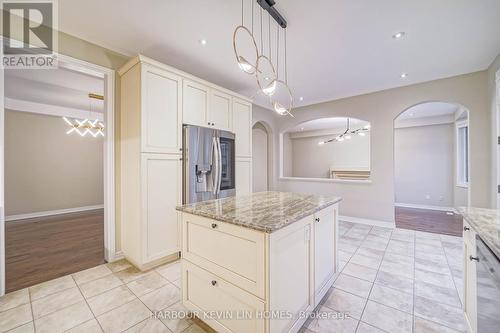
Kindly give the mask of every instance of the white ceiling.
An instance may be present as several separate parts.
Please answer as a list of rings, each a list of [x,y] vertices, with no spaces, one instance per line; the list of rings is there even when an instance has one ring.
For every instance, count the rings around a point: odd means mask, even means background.
[[[347,117],[331,117],[329,118],[322,118],[309,121],[299,124],[296,126],[291,128],[286,132],[292,133],[297,132],[301,132],[331,129],[345,129],[347,125]],[[353,118],[349,118],[350,120],[350,128],[355,129],[360,128],[370,123],[369,122]]]
[[[288,54],[289,80],[297,105],[303,105],[457,75],[486,69],[500,51],[500,19],[500,1],[496,0],[423,0],[417,1],[383,0],[376,1],[322,0],[311,1],[295,0],[278,0],[276,6],[288,21]],[[176,67],[247,96],[255,95],[256,85],[254,78],[241,72],[237,67],[232,48],[232,33],[240,19],[240,0],[186,0],[182,1],[148,0],[103,1],[99,0],[65,0],[59,2],[59,26],[60,30],[129,55],[140,53]],[[398,31],[406,31],[406,38],[395,41],[391,36]],[[257,96],[256,103],[267,107],[267,100]],[[203,46],[198,42],[204,38],[209,42]],[[402,72],[409,74],[406,79],[399,78]],[[244,0],[248,7],[251,0]],[[301,103],[299,96],[305,97]]]
[[[424,118],[433,117],[453,115],[459,108],[458,105],[452,103],[436,102],[430,102],[426,103],[419,104],[408,109],[404,112],[398,116],[397,120],[412,119]]]
[[[58,106],[82,110],[90,110],[90,101],[88,94],[93,93],[104,95],[104,83],[103,79],[62,68],[57,69],[43,70],[5,70],[5,97],[12,99]],[[101,100],[92,99],[92,112],[103,112],[104,104]]]

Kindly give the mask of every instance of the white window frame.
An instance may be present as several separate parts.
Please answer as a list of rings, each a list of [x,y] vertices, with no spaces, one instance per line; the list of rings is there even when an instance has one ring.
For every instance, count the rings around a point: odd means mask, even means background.
[[[468,120],[463,120],[455,123],[456,143],[456,159],[455,163],[456,177],[456,186],[458,187],[469,188],[470,177],[469,158],[470,160],[469,147],[469,138],[470,134]],[[467,158],[463,161],[461,161],[461,150],[465,148],[461,147],[463,143],[460,142],[460,138],[459,133],[462,128],[467,128],[467,135],[465,149],[467,149],[466,154]],[[467,180],[461,179],[462,171],[463,169],[467,170]]]

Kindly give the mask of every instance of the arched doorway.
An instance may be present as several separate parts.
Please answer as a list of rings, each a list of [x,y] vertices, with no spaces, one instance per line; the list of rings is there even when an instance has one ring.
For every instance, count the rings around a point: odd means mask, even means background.
[[[469,119],[468,110],[462,106],[454,103],[442,102],[424,102],[408,108],[395,118],[394,123],[395,217],[396,227],[458,236],[462,233],[462,220],[454,208],[469,205],[470,164],[469,159]]]
[[[252,145],[253,181],[253,192],[267,191],[270,189],[271,179],[271,161],[272,157],[271,138],[271,134],[268,126],[260,121],[255,123],[252,129]]]

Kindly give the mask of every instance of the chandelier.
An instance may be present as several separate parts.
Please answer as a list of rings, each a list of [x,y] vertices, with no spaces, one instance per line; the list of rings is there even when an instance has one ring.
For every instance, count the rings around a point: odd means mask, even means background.
[[[76,133],[83,137],[87,135],[87,134],[95,138],[95,137],[99,136],[104,137],[104,126],[103,122],[96,118],[92,120],[92,99],[104,100],[104,96],[91,93],[88,94],[89,100],[89,117],[85,119],[78,119],[74,118],[62,117],[67,124],[70,128],[66,133],[67,134]]]
[[[236,27],[233,34],[233,47],[237,62],[240,69],[247,74],[255,76],[257,83],[258,91],[268,98],[271,107],[280,115],[289,115],[293,117],[291,113],[293,105],[293,98],[292,93],[288,85],[287,64],[287,56],[286,33],[287,23],[278,11],[274,8],[275,0],[255,0],[260,6],[260,51],[257,45],[254,33],[254,0],[251,0],[252,7],[251,14],[251,30],[244,25],[244,0],[242,0],[241,7],[241,24]],[[262,10],[268,11],[268,30],[267,37],[268,41],[267,54],[264,54],[264,40]],[[277,23],[276,30],[276,47],[275,60],[276,68],[273,62],[271,30],[271,15]],[[282,29],[284,38],[284,55],[283,78],[280,80],[280,38],[282,34]],[[246,50],[241,46],[245,37],[247,40]]]
[[[352,139],[352,135],[365,136],[367,131],[369,131],[371,127],[370,124],[368,124],[360,128],[356,129],[351,129],[350,126],[350,118],[347,118],[346,123],[346,130],[340,134],[334,136],[336,137],[333,138],[325,141],[321,141],[317,143],[320,145],[323,145],[327,143],[336,142],[343,142],[344,140],[348,140]]]

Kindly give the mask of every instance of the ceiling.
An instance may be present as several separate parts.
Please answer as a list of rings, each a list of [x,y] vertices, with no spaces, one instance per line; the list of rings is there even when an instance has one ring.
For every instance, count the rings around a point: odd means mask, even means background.
[[[43,70],[29,70],[5,69],[5,97],[12,99],[76,109],[81,110],[90,110],[90,101],[92,103],[92,112],[103,112],[104,105],[103,101],[92,99],[92,101],[88,98],[88,93],[95,93],[100,95],[104,95],[104,80],[96,77],[63,68]]]
[[[424,118],[433,117],[453,115],[459,109],[458,105],[452,103],[438,102],[430,102],[426,103],[419,104],[408,109],[404,112],[398,116],[397,120],[412,119]]]
[[[301,0],[278,0],[276,6],[288,21],[288,78],[297,106],[387,89],[486,69],[500,51],[500,19],[500,0],[483,0],[479,2],[467,0],[428,0],[412,1],[390,0],[370,1],[328,0],[305,1]],[[237,0],[187,0],[183,1],[141,0],[104,1],[100,0],[65,0],[59,2],[59,28],[63,31],[130,56],[140,53],[250,97],[256,93],[256,79],[238,70],[232,48],[232,32],[241,20],[241,2]],[[268,100],[258,95],[255,103],[268,108]],[[401,40],[393,39],[391,35],[403,30],[406,34]],[[400,73],[407,73],[408,77],[401,79]],[[200,43],[203,38],[208,42],[205,46]],[[249,8],[251,0],[243,0]]]
[[[331,117],[329,118],[322,118],[308,121],[297,125],[286,131],[290,133],[299,132],[313,131],[320,130],[346,128],[347,124],[347,117]],[[357,129],[369,124],[369,122],[353,118],[349,118],[350,122],[350,127],[353,129]]]

